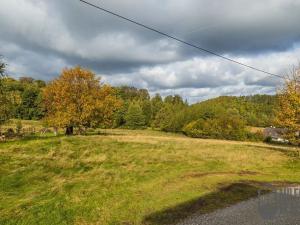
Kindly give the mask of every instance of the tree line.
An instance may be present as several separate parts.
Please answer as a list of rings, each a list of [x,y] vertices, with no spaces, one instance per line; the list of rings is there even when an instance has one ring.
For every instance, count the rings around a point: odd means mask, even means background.
[[[179,95],[167,96],[163,98],[160,94],[150,95],[148,90],[125,86],[117,87],[102,84],[100,80],[92,71],[78,67],[63,70],[59,77],[48,83],[28,77],[24,77],[17,80],[4,75],[5,64],[1,66],[1,90],[0,94],[1,106],[0,116],[2,124],[10,118],[15,118],[33,120],[43,120],[46,125],[55,129],[64,128],[68,135],[73,134],[75,128],[79,133],[83,133],[89,128],[116,128],[139,129],[151,128],[168,132],[180,132],[192,137],[209,138],[216,138],[237,140],[262,139],[261,134],[254,134],[249,131],[248,126],[263,127],[272,126],[282,111],[278,109],[278,102],[282,101],[282,95],[259,95],[235,97],[231,96],[224,96],[190,105]]]

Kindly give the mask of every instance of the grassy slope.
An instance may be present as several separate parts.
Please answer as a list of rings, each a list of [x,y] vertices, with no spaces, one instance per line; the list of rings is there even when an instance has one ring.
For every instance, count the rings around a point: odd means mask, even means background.
[[[151,131],[128,131],[116,130],[100,136],[48,137],[32,140],[14,141],[6,143],[0,143],[0,224],[128,224],[162,224],[172,222],[189,214],[196,211],[205,212],[234,202],[247,195],[247,187],[238,188],[228,194],[223,186],[248,181],[255,181],[268,182],[274,181],[295,182],[299,181],[300,175],[300,162],[294,155],[293,150],[271,147],[265,144],[193,139]]]

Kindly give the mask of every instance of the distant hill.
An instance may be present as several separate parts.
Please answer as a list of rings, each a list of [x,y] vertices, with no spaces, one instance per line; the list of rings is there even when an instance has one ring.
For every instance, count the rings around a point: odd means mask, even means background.
[[[194,119],[206,117],[210,117],[220,112],[231,109],[238,111],[241,116],[246,122],[248,126],[264,127],[269,126],[273,124],[274,114],[274,110],[276,106],[276,95],[254,95],[252,96],[243,96],[239,97],[231,96],[223,96],[212,99],[191,105],[190,108],[191,117]]]

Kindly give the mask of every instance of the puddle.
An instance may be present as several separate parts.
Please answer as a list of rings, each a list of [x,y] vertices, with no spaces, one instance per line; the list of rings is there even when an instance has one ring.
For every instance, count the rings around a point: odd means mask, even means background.
[[[291,218],[300,219],[300,186],[295,187],[272,188],[272,192],[267,194],[263,195],[258,192],[257,206],[257,210],[260,217],[264,220],[275,220],[281,218]]]

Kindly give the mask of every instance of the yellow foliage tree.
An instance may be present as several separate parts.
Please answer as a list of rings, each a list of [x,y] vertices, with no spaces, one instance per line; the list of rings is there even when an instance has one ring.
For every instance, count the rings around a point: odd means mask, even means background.
[[[6,82],[8,78],[5,75],[5,67],[6,67],[5,63],[0,60],[0,126],[8,120],[9,120],[10,116],[11,116],[12,106],[11,97],[9,93],[7,92],[5,82]],[[0,130],[0,135],[1,133],[1,128]]]
[[[77,128],[81,131],[86,128],[91,127],[97,127],[101,125],[109,126],[112,122],[114,113],[121,106],[121,102],[117,98],[113,90],[110,86],[101,84],[99,78],[96,78],[95,74],[89,70],[83,69],[79,67],[68,69],[64,69],[59,77],[48,84],[44,90],[43,96],[45,109],[46,109],[46,122],[50,125],[57,128],[66,128],[66,134],[69,135],[73,134],[73,128]]]
[[[299,135],[300,127],[300,69],[293,69],[291,73],[287,76],[284,87],[278,91],[278,108],[276,114],[276,121],[277,125],[281,127],[286,129],[285,136],[291,143],[296,144],[300,143]]]

